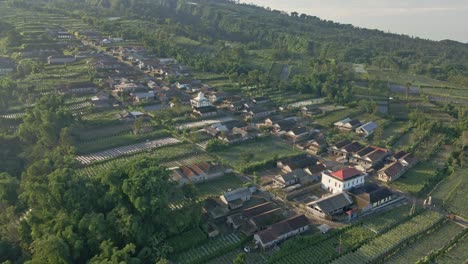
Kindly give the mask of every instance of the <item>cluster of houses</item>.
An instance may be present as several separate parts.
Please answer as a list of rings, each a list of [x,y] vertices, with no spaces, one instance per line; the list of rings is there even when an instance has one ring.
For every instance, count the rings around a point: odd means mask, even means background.
[[[320,178],[321,172],[326,170],[326,165],[320,162],[313,156],[306,154],[299,155],[277,161],[277,167],[281,172],[281,174],[274,177],[273,180],[273,185],[276,187],[283,188],[287,191],[292,191],[300,187],[305,184],[308,184],[312,182],[317,182]]]
[[[356,141],[344,140],[335,144],[328,149],[329,153],[336,156],[338,161],[354,164],[358,169],[372,173],[377,171],[378,179],[387,182],[396,180],[398,178],[417,163],[417,160],[414,154],[401,151],[394,154],[389,150],[384,148],[368,145],[367,147]]]
[[[309,230],[311,224],[308,218],[303,214],[293,215],[277,205],[271,202],[263,200],[258,200],[253,204],[248,204],[256,191],[256,187],[242,187],[225,193],[216,199],[210,199],[205,202],[205,209],[212,219],[216,219],[219,224],[221,219],[231,228],[247,236],[253,236],[256,244],[264,249],[269,248],[289,238],[305,232]]]
[[[386,188],[373,183],[366,183],[367,173],[360,171],[353,167],[348,167],[333,171],[328,170],[322,172],[321,185],[322,189],[326,190],[332,195],[326,195],[321,198],[306,204],[308,210],[314,215],[330,220],[348,220],[354,218],[361,213],[365,213],[385,205],[394,200],[395,196],[390,190]]]
[[[216,163],[209,161],[195,163],[185,166],[181,166],[177,168],[173,168],[172,173],[172,179],[180,184],[178,185],[183,185],[187,183],[199,183],[215,179],[221,177],[227,173],[231,173],[233,170],[224,166],[220,163]]]

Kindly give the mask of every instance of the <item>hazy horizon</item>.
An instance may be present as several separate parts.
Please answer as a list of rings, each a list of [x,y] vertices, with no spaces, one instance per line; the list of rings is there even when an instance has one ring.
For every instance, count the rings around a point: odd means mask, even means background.
[[[449,39],[458,41],[468,43],[468,4],[468,0],[425,0],[427,1],[413,0],[335,0],[322,1],[314,0],[292,0],[288,1],[280,0],[240,0],[240,2],[247,3],[251,3],[256,5],[289,12],[295,11],[299,13],[304,13],[324,19],[365,28],[378,29],[387,32],[417,36],[424,39],[439,40]]]

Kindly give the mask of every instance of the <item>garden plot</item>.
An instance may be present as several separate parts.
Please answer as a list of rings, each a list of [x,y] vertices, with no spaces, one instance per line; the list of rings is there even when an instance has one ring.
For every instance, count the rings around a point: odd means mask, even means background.
[[[201,162],[203,161],[207,161],[212,160],[212,156],[211,158],[208,154],[202,153],[204,154],[194,153],[196,154],[190,156],[175,160],[167,162],[164,162],[163,165],[170,168],[175,167],[185,166],[188,165]]]
[[[177,127],[180,130],[185,129],[189,129],[202,127],[210,125],[221,122],[225,122],[234,120],[234,118],[230,117],[222,117],[224,118],[212,119],[199,121],[187,123],[182,124]]]
[[[211,261],[207,262],[207,264],[231,264],[233,263],[233,259],[239,254],[245,252],[241,249],[236,249],[226,254],[211,260]],[[255,252],[251,252],[247,254],[246,255],[246,264],[255,264],[268,263],[267,258],[264,254]]]
[[[301,154],[302,152],[296,149],[293,149],[292,146],[282,141],[272,137],[261,139],[250,141],[235,145],[230,146],[229,148],[214,152],[214,154],[219,157],[222,162],[231,166],[240,171],[244,168],[258,162],[272,161],[270,160]],[[246,160],[246,154],[252,155]]]
[[[456,170],[453,174],[443,180],[436,188],[431,194],[433,199],[433,203],[438,206],[442,206],[451,212],[453,212],[465,218],[468,218],[468,207],[466,206],[466,202],[468,199],[468,195],[466,191],[468,187],[468,176],[467,178],[468,168]]]
[[[442,264],[465,263],[467,263],[466,262],[468,258],[468,235],[466,234],[459,240],[458,240],[456,244],[450,248],[448,252],[445,253],[436,259],[436,263],[441,264]]]
[[[70,110],[74,111],[83,109],[88,108],[92,106],[91,102],[83,102],[79,103],[75,103],[70,105],[69,108]]]
[[[146,152],[142,152],[132,155],[128,155],[119,157],[114,159],[101,162],[95,164],[91,164],[77,170],[78,174],[87,176],[91,177],[96,175],[103,171],[105,171],[116,167],[128,161],[141,157],[150,157],[162,162],[178,159],[183,156],[190,155],[194,154],[194,146],[190,144],[186,143],[179,143],[181,144],[169,145],[165,146],[157,149],[157,151]]]
[[[11,114],[8,114],[0,115],[0,118],[9,119],[19,119],[26,115],[26,113],[15,113]]]
[[[355,251],[344,255],[332,262],[334,264],[347,263],[345,264],[370,263],[389,253],[395,248],[396,248],[407,240],[428,230],[435,224],[442,219],[441,215],[435,212],[430,211],[426,211],[405,222],[399,225],[387,232],[373,239],[359,248]]]
[[[284,254],[281,257],[269,262],[271,263],[298,264],[313,264],[326,263],[340,255],[340,252],[345,252],[355,247],[364,241],[373,237],[374,233],[368,229],[358,226],[354,226],[340,233],[335,234],[329,237],[324,237],[327,235],[314,235],[307,237],[301,237],[302,241],[298,242],[295,241],[300,249],[286,252],[278,252]],[[341,244],[341,248],[337,247]],[[291,249],[290,245],[287,249]]]
[[[141,152],[146,150],[174,144],[181,143],[178,139],[172,138],[165,138],[146,142],[127,146],[115,148],[108,150],[92,154],[79,156],[76,159],[82,164],[86,165],[96,161],[101,161],[125,155],[133,154]]]
[[[428,255],[431,251],[435,251],[445,246],[452,239],[459,233],[464,229],[460,226],[450,221],[449,221],[440,228],[430,233],[423,236],[423,237],[403,248],[390,258],[391,259],[386,260],[386,263],[404,264],[409,263],[416,263],[422,258]]]
[[[237,244],[241,243],[242,238],[235,234],[230,234],[228,235],[221,235],[214,239],[209,240],[208,242],[179,254],[175,257],[174,262],[179,264],[202,263],[207,260],[212,256],[216,255],[219,251],[233,246]]]

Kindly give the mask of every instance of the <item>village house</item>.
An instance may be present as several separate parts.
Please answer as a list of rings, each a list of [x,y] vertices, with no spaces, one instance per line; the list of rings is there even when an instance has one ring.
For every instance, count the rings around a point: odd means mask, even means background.
[[[204,107],[194,107],[193,110],[193,115],[197,117],[202,117],[202,118],[206,117],[210,117],[218,115],[218,112],[216,107],[212,106],[206,106]]]
[[[292,118],[287,118],[289,119],[283,119],[273,123],[272,127],[272,131],[275,133],[280,134],[288,133],[286,132],[290,131],[296,126],[297,122],[296,120]],[[274,119],[273,119],[269,121],[272,122],[273,122]]]
[[[50,64],[63,64],[72,63],[76,61],[76,57],[74,56],[70,56],[60,55],[62,56],[56,55],[58,56],[49,56],[47,59],[47,63]]]
[[[292,171],[282,175],[278,175],[273,178],[273,182],[275,187],[283,188],[286,187],[299,183],[301,178],[303,178],[309,176],[303,169],[296,169]]]
[[[333,220],[337,216],[342,214],[346,212],[350,209],[353,204],[353,200],[348,194],[344,192],[340,192],[329,196],[324,197],[320,199],[307,204],[307,209],[313,214],[319,217],[329,220]]]
[[[244,110],[244,116],[245,118],[254,119],[256,120],[257,119],[263,118],[275,112],[275,110],[273,109],[263,107],[259,106],[255,106],[253,107],[249,107],[248,109]]]
[[[154,91],[150,91],[148,92],[139,92],[133,93],[133,92],[130,94],[133,99],[134,102],[138,103],[147,102],[151,102],[155,100],[155,95]]]
[[[344,140],[334,145],[329,148],[329,153],[336,156],[347,160],[351,155],[361,150],[364,147],[358,142],[352,142],[348,140]]]
[[[323,152],[327,148],[327,144],[325,138],[323,137],[318,137],[318,138],[311,140],[307,145],[305,149],[308,152],[316,155]]]
[[[97,85],[91,82],[75,82],[77,83],[73,83],[67,84],[59,88],[58,89],[60,93],[69,94],[78,94],[93,93],[97,92],[98,89]]]
[[[116,115],[119,120],[126,121],[132,121],[132,122],[139,118],[142,118],[146,116],[145,114],[139,111],[124,111],[120,113],[119,113]]]
[[[316,105],[305,105],[300,107],[300,110],[302,114],[308,116],[320,114],[322,113],[322,110]]]
[[[198,183],[207,181],[223,176],[224,174],[232,172],[232,169],[225,168],[222,164],[218,163],[208,162],[199,162],[199,163],[187,165],[188,166],[182,166],[172,171],[172,179],[177,182],[181,185],[185,184],[189,182],[194,183]]]
[[[116,92],[130,93],[143,92],[147,91],[147,90],[143,85],[137,84],[132,81],[126,79],[122,79],[119,84],[114,85],[113,89],[115,93]]]
[[[347,145],[351,144],[353,142],[349,140],[344,140],[330,146],[328,150],[329,154],[336,155],[334,156],[338,156],[342,155],[340,149]]]
[[[278,122],[285,119],[286,118],[281,115],[273,115],[275,116],[268,117],[264,120],[262,125],[264,126],[271,127]]]
[[[276,223],[272,225],[266,229],[256,233],[254,237],[255,242],[263,248],[268,248],[282,241],[295,236],[309,230],[310,221],[305,217],[306,216],[301,214]]]
[[[281,208],[275,208],[271,210],[254,216],[250,218],[248,223],[247,225],[243,225],[240,230],[243,234],[249,236],[253,235],[256,231],[262,230],[282,220],[284,220],[283,211]]]
[[[245,127],[241,128],[235,127],[226,133],[222,133],[217,137],[220,139],[228,143],[233,143],[240,142],[252,139],[256,137],[257,137],[257,131],[252,127]]]
[[[352,167],[348,167],[334,172],[328,171],[322,173],[322,179],[321,184],[321,188],[327,190],[333,193],[337,193],[342,192],[349,189],[363,185],[365,182],[365,177],[368,175]]]
[[[213,220],[216,220],[222,218],[228,214],[229,213],[229,209],[222,203],[220,199],[216,198],[206,198],[203,203],[203,207],[204,213],[208,214]]]
[[[327,166],[326,165],[322,163],[317,163],[319,164],[309,166],[305,168],[304,169],[305,172],[312,176],[314,180],[319,180],[321,177],[322,172],[326,171],[327,170]]]
[[[91,98],[91,101],[94,107],[99,108],[104,108],[109,107],[111,103],[110,96],[108,93],[101,91]]]
[[[414,155],[413,153],[408,153],[401,151],[397,153],[396,153],[394,158],[398,160],[401,164],[409,169],[410,168],[414,166],[418,161]]]
[[[311,166],[317,164],[317,159],[307,154],[303,154],[284,159],[277,161],[277,168],[282,170],[284,173],[288,173],[293,171],[294,170],[299,169],[303,169],[309,166]]]
[[[406,172],[406,168],[399,162],[398,161],[394,161],[394,162],[388,164],[384,167],[378,171],[377,176],[378,174],[378,179],[385,182],[390,182],[394,181],[404,174]]]
[[[373,146],[368,146],[351,155],[349,161],[353,163],[357,164],[361,166],[365,169],[367,170],[376,167],[376,166],[381,164],[387,157],[391,155],[391,153],[389,150]]]
[[[205,97],[204,93],[200,92],[199,92],[197,96],[194,98],[190,100],[191,104],[193,108],[199,108],[212,106],[212,104],[209,99]]]
[[[235,229],[237,229],[248,222],[251,219],[256,216],[277,209],[277,206],[270,202],[267,202],[247,208],[238,213],[231,215],[228,216],[226,221],[229,226]]]
[[[356,188],[350,189],[349,193],[353,198],[354,202],[357,206],[362,212],[368,211],[387,203],[391,201],[393,196],[392,192],[388,189],[380,186],[376,184],[372,183],[373,184],[369,184]]]
[[[338,129],[342,131],[348,132],[353,130],[360,126],[361,124],[362,123],[358,120],[356,119],[346,118],[344,119],[339,121],[333,124]]]
[[[4,75],[14,71],[16,66],[14,61],[8,58],[4,57],[0,57],[0,75]]]
[[[378,126],[376,123],[372,122],[369,122],[357,128],[356,131],[357,133],[365,136],[366,137],[367,137],[373,133]]]
[[[378,171],[377,175],[379,180],[386,182],[391,182],[397,179],[403,175],[406,171],[412,167],[417,163],[417,159],[415,158],[414,154],[405,152],[403,151],[399,151],[391,158],[392,162],[386,165]]]
[[[88,65],[92,68],[96,69],[97,71],[101,71],[116,70],[122,68],[122,64],[120,62],[113,58],[108,56],[104,57],[101,57],[95,60],[88,62]]]
[[[311,135],[311,131],[309,128],[302,126],[298,126],[300,127],[296,127],[288,131],[284,136],[290,140],[294,142],[298,142],[306,139]]]
[[[252,195],[256,190],[256,188],[254,187],[244,187],[229,191],[224,193],[224,194],[220,196],[221,201],[232,210],[241,207],[245,201],[249,201],[251,199]]]

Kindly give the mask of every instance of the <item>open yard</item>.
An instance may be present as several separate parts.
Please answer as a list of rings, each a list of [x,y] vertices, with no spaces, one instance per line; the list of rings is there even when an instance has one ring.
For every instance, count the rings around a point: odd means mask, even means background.
[[[424,186],[425,181],[435,176],[435,173],[438,166],[430,161],[424,161],[426,162],[421,162],[409,170],[398,179],[395,182],[391,183],[392,187],[396,188],[399,190],[411,193],[412,194],[416,194],[422,190]]]
[[[303,153],[295,149],[290,145],[282,141],[272,137],[267,138],[234,145],[226,149],[213,153],[217,156],[225,163],[230,165],[236,169],[239,170],[254,163],[272,160],[276,158],[290,156]],[[248,160],[246,159],[247,155],[251,155]]]

